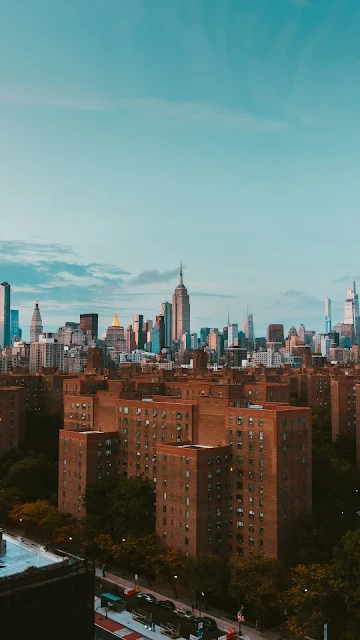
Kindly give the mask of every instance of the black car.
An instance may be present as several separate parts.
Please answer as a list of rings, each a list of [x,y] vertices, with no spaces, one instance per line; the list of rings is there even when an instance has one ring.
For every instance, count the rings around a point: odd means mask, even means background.
[[[217,624],[215,620],[206,616],[202,617],[194,617],[193,622],[196,627],[201,629],[202,627],[199,627],[199,624],[203,624],[203,629],[206,630],[212,630],[217,628]]]
[[[158,606],[163,609],[174,611],[175,611],[176,608],[174,603],[172,601],[168,600],[162,600],[158,601]]]

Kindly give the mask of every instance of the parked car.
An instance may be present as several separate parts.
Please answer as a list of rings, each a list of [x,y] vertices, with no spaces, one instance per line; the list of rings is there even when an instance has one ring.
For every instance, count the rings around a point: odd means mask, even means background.
[[[169,600],[161,600],[157,602],[158,606],[164,609],[175,611],[176,608],[174,603]]]
[[[181,609],[176,609],[175,612],[176,616],[177,614],[178,616],[188,620],[192,620],[194,616],[193,615],[191,610]]]
[[[195,617],[193,618],[193,622],[196,627],[198,627],[199,623],[202,623],[203,625],[204,630],[216,629],[217,628],[217,624],[215,620],[209,617],[205,616],[203,617]]]
[[[138,599],[139,598],[145,600],[149,603],[152,604],[156,604],[157,602],[157,601],[156,597],[151,594],[143,593],[141,592],[137,594]]]

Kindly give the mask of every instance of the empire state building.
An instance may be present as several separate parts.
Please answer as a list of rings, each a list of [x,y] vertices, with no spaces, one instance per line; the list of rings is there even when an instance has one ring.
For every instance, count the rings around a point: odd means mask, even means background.
[[[179,283],[174,292],[172,299],[172,340],[181,340],[184,333],[190,333],[190,307],[189,296],[186,288],[183,283],[182,262],[180,265],[180,272]]]

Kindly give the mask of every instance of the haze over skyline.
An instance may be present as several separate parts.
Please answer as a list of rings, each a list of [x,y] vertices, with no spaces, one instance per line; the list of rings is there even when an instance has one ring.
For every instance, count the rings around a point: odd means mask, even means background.
[[[191,299],[191,330],[198,331],[201,326],[225,326],[229,307],[231,321],[242,322],[248,305],[254,314],[256,335],[264,335],[267,323],[283,322],[286,327],[304,322],[308,329],[324,330],[324,297],[332,298],[333,322],[342,321],[346,290],[359,271],[357,240],[360,228],[357,206],[359,199],[359,78],[360,64],[358,32],[360,4],[341,0],[256,0],[252,2],[225,0],[106,0],[35,0],[31,4],[16,0],[1,3],[0,52],[1,213],[0,276],[12,285],[12,308],[19,308],[26,338],[35,298],[39,297],[45,328],[52,329],[84,312],[99,312],[102,327],[110,323],[115,310],[125,325],[137,311],[152,319],[176,286],[180,257],[185,264],[184,279]]]

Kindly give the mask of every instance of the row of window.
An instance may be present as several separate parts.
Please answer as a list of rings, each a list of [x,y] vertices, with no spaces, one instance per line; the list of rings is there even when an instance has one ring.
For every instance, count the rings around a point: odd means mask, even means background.
[[[165,410],[161,410],[153,409],[152,412],[153,417],[160,416],[164,418],[167,416],[167,411]],[[150,416],[150,411],[147,407],[146,409],[136,408],[136,415],[141,415]],[[176,416],[177,419],[181,420],[183,417],[183,412],[168,411],[169,416]],[[119,413],[129,414],[129,407],[118,407]],[[184,415],[187,420],[189,416],[188,412],[185,412]]]

